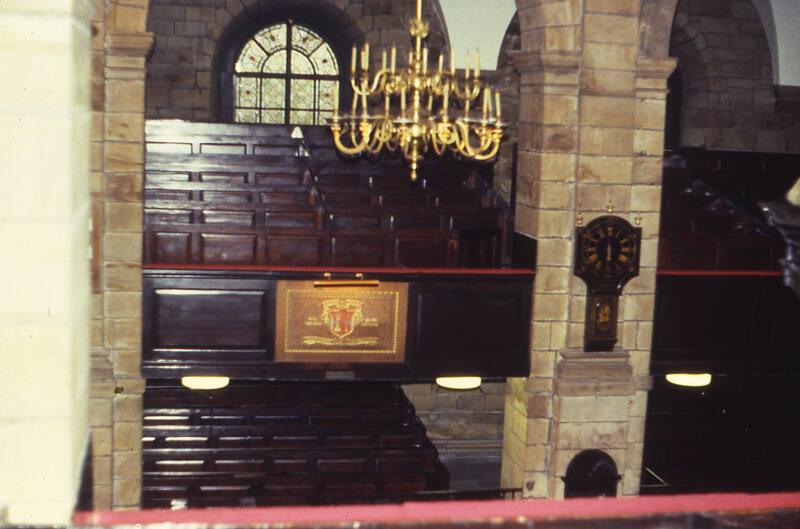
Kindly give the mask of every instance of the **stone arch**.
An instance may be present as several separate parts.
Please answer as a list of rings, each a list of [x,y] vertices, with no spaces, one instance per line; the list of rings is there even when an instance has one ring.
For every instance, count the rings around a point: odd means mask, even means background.
[[[516,0],[517,12],[521,22],[521,48],[526,51],[538,51],[545,53],[571,52],[579,47],[582,14],[579,8],[572,2],[562,2],[551,4],[545,11],[538,3],[527,0]]]
[[[678,0],[643,0],[641,6],[639,28],[639,55],[652,58],[668,57],[670,37],[674,16],[677,8]]]
[[[590,497],[603,496],[612,497],[616,496],[617,483],[621,478],[618,473],[618,466],[612,457],[604,451],[592,449],[582,451],[571,460],[562,479],[565,483],[565,497]]]
[[[770,150],[779,151],[787,150],[785,124],[776,112],[773,88],[773,67],[769,41],[755,5],[751,2],[698,3],[693,0],[679,0],[673,25],[669,53],[677,58],[682,81],[681,145],[722,149]],[[734,38],[736,42],[735,49],[730,49]]]
[[[433,20],[432,29],[433,35],[440,41],[436,43],[440,49],[450,49],[451,45],[449,36],[449,32],[444,14],[439,0],[429,0],[426,11],[425,16],[431,17],[428,20]]]
[[[501,45],[497,62],[497,78],[493,86],[502,94],[504,115],[509,127],[505,130],[506,139],[503,143],[494,168],[494,188],[509,204],[512,198],[511,193],[514,157],[514,151],[518,142],[518,134],[520,99],[520,73],[514,63],[513,55],[521,50],[520,19],[519,14],[515,13],[507,28]]]
[[[235,15],[222,30],[216,42],[211,72],[212,78],[210,97],[211,116],[218,121],[232,121],[230,110],[222,101],[232,98],[230,75],[235,58],[244,43],[262,28],[290,17],[299,24],[311,28],[331,44],[340,66],[340,74],[344,80],[350,66],[349,47],[354,43],[365,42],[367,35],[359,21],[329,2],[316,2],[312,9],[305,4],[298,9],[297,3],[290,0],[264,0]]]
[[[153,4],[148,15],[148,29],[155,34],[156,47],[148,62],[147,118],[175,118],[199,121],[219,120],[219,68],[225,53],[242,33],[252,34],[258,25],[264,25],[269,19],[290,14],[297,19],[307,19],[307,24],[316,29],[333,27],[325,37],[346,49],[354,42],[368,42],[373,46],[397,44],[401,47],[410,45],[406,22],[415,15],[412,3],[372,2],[361,0],[253,0],[247,2],[229,1],[221,7],[185,5],[179,1]],[[432,5],[426,5],[426,16],[432,23],[429,45],[434,51],[446,48],[449,41],[438,1],[434,0]],[[349,61],[349,55],[345,54],[344,60]],[[376,61],[381,55],[375,54]]]

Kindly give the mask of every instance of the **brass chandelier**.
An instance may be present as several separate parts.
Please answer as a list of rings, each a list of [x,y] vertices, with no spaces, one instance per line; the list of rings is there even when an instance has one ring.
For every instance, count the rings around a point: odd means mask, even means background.
[[[476,52],[474,72],[468,63],[462,79],[457,78],[453,50],[450,54],[449,69],[445,69],[443,55],[439,55],[438,70],[428,72],[429,49],[422,44],[429,34],[429,24],[422,19],[422,0],[416,0],[416,18],[410,22],[409,32],[416,45],[409,53],[407,66],[403,69],[397,69],[397,47],[392,45],[390,61],[387,66],[387,51],[383,49],[380,69],[370,76],[370,51],[368,42],[359,52],[354,45],[352,53],[350,82],[354,95],[350,114],[339,115],[338,98],[334,97],[335,106],[333,117],[328,119],[336,148],[345,155],[378,154],[384,150],[395,152],[399,149],[409,164],[411,181],[416,181],[423,155],[431,149],[440,156],[449,151],[475,161],[488,161],[496,156],[503,138],[500,95],[483,84],[480,77],[480,55]],[[383,114],[370,115],[369,100],[381,97],[384,101]],[[481,93],[483,97],[481,112],[472,112]],[[399,111],[391,106],[398,98],[400,103]],[[456,101],[460,109],[450,109]]]

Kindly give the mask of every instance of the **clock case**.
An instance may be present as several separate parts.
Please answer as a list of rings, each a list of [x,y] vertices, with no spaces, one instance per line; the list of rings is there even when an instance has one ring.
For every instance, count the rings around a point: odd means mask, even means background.
[[[631,279],[639,275],[642,229],[632,225],[625,219],[611,214],[596,218],[584,226],[577,226],[575,234],[575,243],[574,275],[582,279],[587,284],[587,297],[584,336],[584,351],[613,351],[617,338],[617,327],[619,307],[619,298],[626,283]],[[628,255],[628,262],[615,273],[599,273],[590,259],[587,255],[587,249],[592,240],[590,235],[601,229],[607,233],[610,227],[613,232],[613,236],[617,241],[622,240],[632,243],[633,255]]]

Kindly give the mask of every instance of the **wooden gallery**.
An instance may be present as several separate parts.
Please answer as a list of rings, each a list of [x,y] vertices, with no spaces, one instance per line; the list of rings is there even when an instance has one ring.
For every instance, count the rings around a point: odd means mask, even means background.
[[[800,489],[800,382],[800,38],[800,7],[776,0],[175,0],[8,0],[0,3],[0,64],[5,72],[0,132],[3,190],[9,195],[0,217],[3,279],[0,283],[0,347],[5,359],[0,417],[0,523],[65,524],[78,511],[373,504],[443,500],[530,499],[730,492],[783,492]]]

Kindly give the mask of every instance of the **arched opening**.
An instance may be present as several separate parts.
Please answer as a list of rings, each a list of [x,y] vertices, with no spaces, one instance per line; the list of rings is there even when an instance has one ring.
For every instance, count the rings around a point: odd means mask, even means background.
[[[232,101],[222,102],[234,106],[230,113],[234,122],[249,123],[300,125],[320,125],[325,123],[325,118],[331,116],[339,90],[339,62],[331,45],[314,30],[290,20],[263,28],[246,42],[237,56],[232,71]]]
[[[622,477],[618,474],[617,467],[612,458],[604,452],[599,450],[588,450],[580,453],[571,461],[567,468],[566,474],[563,479],[565,483],[565,498],[582,497],[616,497],[617,483]]]
[[[217,42],[213,68],[216,73],[216,94],[212,94],[212,100],[217,106],[218,120],[224,122],[269,123],[314,125],[325,124],[324,117],[333,111],[335,97],[346,98],[338,102],[342,105],[347,103],[349,91],[338,89],[349,67],[350,55],[346,52],[353,43],[363,41],[365,37],[356,23],[331,4],[321,3],[318,8],[300,11],[290,5],[271,5],[250,12],[248,17],[237,17],[226,26]]]

